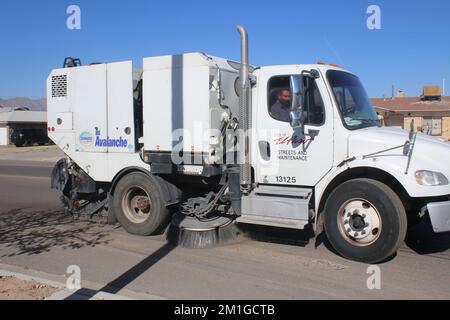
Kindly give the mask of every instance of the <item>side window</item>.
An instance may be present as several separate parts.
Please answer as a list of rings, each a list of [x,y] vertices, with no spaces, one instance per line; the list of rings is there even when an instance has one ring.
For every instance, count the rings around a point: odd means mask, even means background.
[[[268,101],[269,115],[276,120],[284,122],[290,122],[291,93],[290,88],[289,76],[278,76],[270,79],[268,89]]]
[[[278,121],[289,122],[290,120],[291,94],[289,76],[278,76],[270,79],[268,89],[268,110],[271,117]],[[324,121],[324,105],[316,83],[314,79],[306,79],[307,83],[304,84],[307,89],[305,96],[305,108],[304,112],[306,125],[321,125]]]

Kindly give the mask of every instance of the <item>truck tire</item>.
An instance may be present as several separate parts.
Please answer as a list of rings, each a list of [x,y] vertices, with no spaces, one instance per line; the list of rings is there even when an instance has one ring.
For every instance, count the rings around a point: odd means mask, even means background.
[[[345,258],[366,263],[379,263],[394,255],[400,245],[405,239],[407,227],[407,219],[404,207],[400,199],[394,191],[383,183],[370,179],[354,179],[340,185],[332,192],[327,201],[325,207],[324,225],[327,236],[334,249]]]
[[[112,203],[113,211],[118,221],[127,232],[135,235],[146,236],[158,234],[166,227],[170,219],[170,212],[164,204],[163,199],[157,180],[143,173],[136,172],[127,175],[120,180],[115,188]]]
[[[108,202],[107,219],[107,224],[111,225],[115,225],[118,221],[115,213],[113,207],[113,200],[114,198],[110,193]]]

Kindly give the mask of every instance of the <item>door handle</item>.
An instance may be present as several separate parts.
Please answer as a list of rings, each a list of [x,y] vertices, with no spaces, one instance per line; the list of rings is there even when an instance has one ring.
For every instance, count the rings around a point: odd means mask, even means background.
[[[262,159],[266,161],[269,161],[271,157],[271,150],[270,143],[267,141],[259,141],[259,148]]]

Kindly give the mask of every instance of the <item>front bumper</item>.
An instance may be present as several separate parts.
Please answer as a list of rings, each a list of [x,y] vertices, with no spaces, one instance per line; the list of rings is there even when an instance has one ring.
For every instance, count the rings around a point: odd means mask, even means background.
[[[435,233],[450,232],[450,201],[445,201],[447,202],[442,202],[428,203],[427,208],[433,229]]]

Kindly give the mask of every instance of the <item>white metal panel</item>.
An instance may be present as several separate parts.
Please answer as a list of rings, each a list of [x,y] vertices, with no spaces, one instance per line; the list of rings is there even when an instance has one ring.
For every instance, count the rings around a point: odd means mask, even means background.
[[[108,152],[77,152],[70,158],[95,181],[111,181],[108,173]]]
[[[67,68],[65,69],[57,69],[52,71],[47,80],[47,119],[48,127],[55,128],[55,131],[49,131],[48,134],[49,138],[66,154],[71,157],[75,154],[75,151],[79,142],[76,142],[75,134],[73,130],[73,117],[70,121],[70,114],[72,114],[73,110],[75,92],[74,87],[74,75],[77,71],[78,68]],[[53,97],[54,86],[53,77],[66,76],[66,96]],[[63,125],[58,125],[58,120],[61,116],[62,124]],[[71,127],[69,130],[69,122]]]
[[[118,100],[112,102],[110,106],[114,109],[113,116],[117,121],[122,111],[115,108],[125,102],[129,105],[123,107],[132,114],[133,104],[120,93],[114,94],[115,87],[119,91],[127,91],[127,98],[132,99],[132,72],[129,68],[129,62],[121,64],[115,64],[110,68],[111,78],[107,78],[107,65],[97,65],[75,68],[54,70],[48,80],[48,119],[50,127],[55,127],[55,132],[49,132],[49,136],[63,151],[96,181],[110,182],[124,168],[133,166],[150,170],[149,166],[142,162],[139,153],[107,153],[107,147],[96,147],[97,133],[99,139],[107,139],[108,132],[107,119],[107,109],[108,99],[107,80],[112,83],[109,99]],[[67,73],[67,97],[52,98],[51,81],[53,74],[59,75]],[[61,125],[57,125],[59,117],[62,121]],[[71,131],[69,123],[74,123]]]
[[[108,118],[108,138],[110,142],[108,145],[108,152],[117,153],[131,153],[135,152],[135,138],[134,115],[133,90],[133,73],[131,60],[126,62],[112,63],[107,65]]]
[[[104,153],[82,152],[77,152],[71,157],[94,181],[111,182],[118,173],[124,169],[130,167],[139,167],[150,171],[150,166],[144,163],[141,159],[139,153]]]
[[[70,112],[67,112],[63,113],[58,113],[56,116],[56,124],[55,129],[59,131],[72,131],[73,129],[73,114]]]
[[[59,132],[49,133],[49,138],[51,135],[51,138],[55,143],[64,153],[70,157],[71,157],[75,156],[76,152],[76,140],[78,139],[73,132],[74,131],[70,132],[58,131]]]
[[[73,115],[74,129],[77,140],[77,151],[96,152],[107,152],[107,146],[105,142],[107,138],[107,68],[106,64],[97,65],[75,68],[74,77],[74,92],[72,92],[73,102]]]
[[[52,71],[47,80],[47,119],[48,127],[57,129],[56,131],[48,133],[49,138],[53,140],[61,149],[66,148],[67,151],[67,144],[62,140],[64,140],[61,136],[62,132],[66,132],[65,129],[58,126],[58,118],[61,114],[73,112],[72,111],[74,86],[73,77],[74,72],[76,72],[76,68],[68,68],[64,69],[56,69]],[[53,80],[56,77],[61,77],[65,75],[66,81],[66,96],[62,96],[54,97],[53,94],[55,84]],[[76,146],[70,146],[74,151]]]
[[[183,127],[189,135],[188,137],[184,136],[184,141],[183,150],[191,152],[209,152],[209,141],[207,132],[210,128],[210,105],[209,76],[210,74],[208,66],[199,66],[201,67],[184,68],[183,77]],[[192,139],[186,139],[190,137]]]
[[[96,180],[99,181],[112,181],[117,174],[126,168],[131,167],[138,167],[150,171],[150,165],[143,162],[139,153],[108,153],[108,175],[106,180]]]
[[[144,121],[144,142],[146,150],[172,150],[172,123],[171,74],[166,70],[159,70],[157,71],[144,71],[144,84],[143,93],[144,109],[143,113]]]
[[[8,133],[8,129],[7,127],[5,128],[0,128],[0,144],[1,146],[5,146],[9,144]]]
[[[186,53],[188,54],[176,55],[170,55],[154,57],[144,58],[144,70],[164,70],[168,69],[186,67],[190,67],[209,66],[210,62],[207,60],[211,58],[201,53]]]
[[[144,59],[144,136],[145,150],[172,151],[178,143],[177,137],[183,136],[183,151],[208,152],[208,139],[204,139],[204,134],[209,128],[209,101],[210,97],[209,84],[210,68],[209,63],[204,55],[198,53],[175,56],[169,56]],[[177,129],[179,134],[172,135]],[[181,133],[179,129],[185,130]]]

